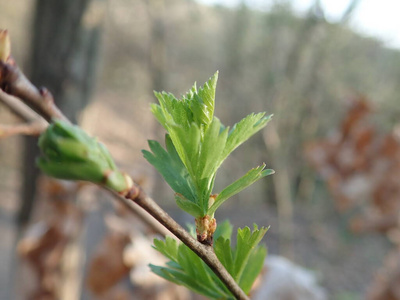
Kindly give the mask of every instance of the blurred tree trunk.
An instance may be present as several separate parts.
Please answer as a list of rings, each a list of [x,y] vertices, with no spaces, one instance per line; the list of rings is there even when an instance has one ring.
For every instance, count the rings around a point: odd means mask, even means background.
[[[166,89],[166,32],[165,23],[166,5],[165,0],[147,0],[147,11],[150,22],[148,51],[148,67],[150,80],[149,93],[151,94],[155,91],[162,91]],[[152,191],[153,196],[157,199],[165,199],[165,191],[167,187],[166,183],[158,173],[159,172],[154,171],[154,179]],[[153,128],[155,136],[159,136],[161,127],[155,120],[154,122]]]
[[[150,20],[150,31],[149,54],[149,69],[151,81],[151,87],[152,91],[162,91],[165,87],[166,62],[165,19],[165,0],[149,0],[147,7]]]
[[[104,0],[36,0],[32,38],[32,46],[29,64],[30,71],[29,76],[32,82],[38,86],[45,86],[53,95],[57,104],[69,119],[76,123],[78,113],[88,102],[93,89],[95,76],[95,68],[99,51],[99,44],[102,20],[104,15]],[[28,221],[33,207],[36,190],[36,182],[39,172],[34,162],[38,154],[37,138],[28,137],[24,140],[23,175],[23,185],[22,198],[18,218],[19,224],[23,225]]]
[[[314,47],[314,40],[319,39],[317,31],[324,20],[324,13],[320,1],[316,0],[310,10],[302,25],[297,29],[297,33],[287,58],[282,74],[281,82],[278,86],[275,104],[273,110],[276,115],[286,117],[274,119],[274,124],[269,124],[264,133],[264,141],[274,167],[278,173],[273,177],[274,192],[277,204],[279,235],[279,245],[281,254],[294,260],[294,232],[293,215],[294,211],[293,204],[294,196],[297,192],[295,183],[299,175],[292,170],[301,170],[301,166],[294,169],[287,157],[296,158],[296,163],[301,161],[301,153],[294,145],[299,145],[298,141],[304,138],[299,130],[308,119],[308,114],[310,107],[309,89],[313,87],[314,76],[319,66],[319,57],[312,62],[310,66],[304,66],[304,59],[307,51],[317,52],[320,48]],[[283,136],[280,131],[285,130],[285,139],[281,140],[278,136]]]
[[[248,91],[243,88],[243,78],[245,75],[244,68],[246,61],[245,53],[248,37],[249,24],[251,15],[245,1],[242,1],[240,7],[238,7],[233,19],[227,21],[231,23],[227,27],[228,29],[226,35],[225,49],[224,53],[226,54],[225,69],[223,72],[230,75],[226,77],[228,81],[229,79],[228,86],[230,86],[228,98],[233,100],[230,102],[235,104],[227,107],[230,116],[234,119],[241,119],[243,116],[243,111],[246,111],[246,107],[248,104],[242,99],[246,99],[247,93]]]

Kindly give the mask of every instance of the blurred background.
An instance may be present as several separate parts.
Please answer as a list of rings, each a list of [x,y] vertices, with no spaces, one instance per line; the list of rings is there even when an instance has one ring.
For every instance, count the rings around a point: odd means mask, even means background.
[[[232,125],[251,112],[267,111],[275,116],[264,131],[236,150],[223,166],[216,184],[216,192],[262,162],[277,172],[241,193],[221,208],[217,220],[229,218],[236,228],[248,225],[271,226],[264,240],[270,256],[279,255],[312,272],[315,283],[324,289],[327,299],[400,299],[400,269],[398,216],[400,204],[399,143],[400,43],[397,1],[335,0],[250,0],[246,1],[180,0],[64,0],[56,1],[0,0],[0,28],[10,30],[13,57],[34,84],[49,88],[63,112],[107,145],[120,166],[135,176],[153,198],[183,225],[193,220],[176,208],[172,192],[142,157],[140,150],[147,149],[147,139],[163,139],[164,133],[150,113],[149,105],[156,101],[152,91],[169,91],[180,97],[196,82],[200,86],[219,69],[216,103],[216,114],[225,125]],[[56,183],[40,177],[33,163],[37,154],[36,137],[9,137],[0,141],[0,299],[130,299],[128,291],[140,288],[140,282],[133,283],[132,268],[123,267],[106,289],[100,288],[108,278],[93,279],[93,260],[107,241],[107,234],[121,230],[124,213],[115,213],[110,198],[92,187],[71,186],[64,182]],[[49,232],[64,221],[73,226],[57,236],[59,242],[49,246],[48,240],[56,240]],[[131,243],[111,235],[109,255]],[[0,106],[1,123],[13,124],[19,121],[5,107]],[[143,299],[168,299],[144,293]],[[63,204],[53,208],[51,198],[56,198]],[[72,272],[59,267],[61,262],[71,266]],[[60,288],[60,282],[69,282],[68,287]],[[30,282],[21,287],[21,277]],[[49,221],[49,212],[58,218]],[[181,299],[191,299],[188,294]]]

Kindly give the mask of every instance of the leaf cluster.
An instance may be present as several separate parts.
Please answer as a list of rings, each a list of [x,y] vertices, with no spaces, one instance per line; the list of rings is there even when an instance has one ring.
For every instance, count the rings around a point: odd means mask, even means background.
[[[154,248],[170,259],[166,267],[150,265],[153,272],[166,279],[177,284],[185,286],[195,292],[203,295],[211,299],[235,299],[231,293],[222,282],[214,273],[195,253],[182,243],[179,243],[171,237],[166,237],[165,241],[154,239]],[[214,250],[218,258],[246,294],[248,294],[257,276],[261,270],[267,253],[266,247],[258,245],[268,229],[263,227],[259,229],[255,224],[252,232],[248,226],[238,230],[236,247],[232,247],[231,242],[232,226],[226,221],[218,226],[215,236]]]
[[[194,85],[190,91],[180,99],[169,93],[155,93],[160,104],[152,104],[152,112],[167,132],[165,140],[166,150],[157,141],[149,141],[150,151],[143,150],[144,156],[161,174],[167,182],[176,193],[176,200],[179,207],[190,214],[196,217],[207,215],[212,216],[218,207],[230,197],[239,192],[262,177],[272,174],[273,170],[265,169],[265,165],[253,169],[241,178],[220,192],[213,203],[209,203],[210,195],[212,195],[216,173],[218,169],[229,154],[267,124],[273,115],[266,116],[265,113],[250,114],[231,128],[225,126],[214,116],[215,94],[218,72],[199,89]]]

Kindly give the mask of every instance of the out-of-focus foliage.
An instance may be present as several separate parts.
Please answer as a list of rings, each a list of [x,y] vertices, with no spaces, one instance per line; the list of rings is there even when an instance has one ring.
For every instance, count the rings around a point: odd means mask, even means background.
[[[400,277],[399,264],[400,227],[398,221],[400,210],[400,145],[399,126],[392,132],[385,134],[379,133],[371,121],[371,105],[365,98],[359,98],[353,100],[345,117],[339,125],[335,134],[325,139],[308,143],[306,149],[307,158],[326,182],[340,212],[350,214],[350,226],[354,233],[369,232],[380,232],[386,235],[396,247],[387,257],[385,264],[374,282],[369,289],[368,299],[378,300],[385,299],[400,299],[397,289]]]

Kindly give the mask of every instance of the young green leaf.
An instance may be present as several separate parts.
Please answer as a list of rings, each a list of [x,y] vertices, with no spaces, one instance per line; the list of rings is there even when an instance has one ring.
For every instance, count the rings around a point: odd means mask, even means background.
[[[234,296],[222,295],[217,291],[215,291],[197,280],[197,278],[187,274],[179,270],[174,269],[165,267],[161,267],[150,264],[149,266],[153,272],[161,277],[174,283],[178,285],[182,285],[195,292],[203,295],[211,299],[221,299],[221,297],[225,297],[222,299],[234,299]]]
[[[254,229],[251,233],[250,227],[246,227],[242,229],[238,228],[237,239],[237,243],[234,258],[234,267],[233,276],[236,282],[240,282],[247,264],[248,264],[250,257],[251,259],[251,254],[254,250],[265,234],[269,228],[262,227],[260,230],[254,223]]]
[[[266,255],[266,248],[263,246],[257,246],[266,232],[268,228],[261,228],[259,231],[255,224],[253,233],[248,227],[238,230],[237,239],[237,244],[235,249],[231,249],[230,240],[221,237],[216,240],[214,247],[215,252],[218,258],[242,289],[248,294],[255,280],[262,268]]]
[[[220,164],[221,156],[225,146],[228,134],[228,129],[221,131],[221,125],[220,121],[216,118],[214,118],[211,124],[206,132],[205,132],[200,151],[198,167],[196,174],[199,178],[206,178],[211,177],[215,172],[216,174],[217,169]]]
[[[168,153],[157,141],[147,141],[152,152],[142,150],[144,156],[147,161],[155,167],[175,192],[181,194],[187,199],[193,202],[196,202],[196,190],[187,170],[176,153],[175,148],[171,144],[170,139],[167,134],[166,141]]]
[[[252,287],[254,282],[261,271],[264,265],[264,261],[267,254],[267,250],[265,246],[259,246],[253,250],[250,254],[248,261],[243,271],[238,285],[242,288],[245,293],[249,293]]]
[[[225,201],[229,198],[238,193],[258,180],[266,176],[273,174],[274,170],[269,169],[265,169],[265,164],[251,170],[246,174],[242,177],[221,191],[216,198],[215,202],[206,213],[210,215],[214,214],[218,207]]]
[[[187,274],[192,277],[196,277],[197,281],[202,283],[209,288],[218,292],[220,295],[225,293],[227,291],[223,287],[220,282],[215,280],[215,276],[210,270],[208,266],[190,249],[182,243],[179,248],[178,263]]]
[[[165,241],[158,240],[154,240],[154,248],[172,260],[166,264],[169,267],[162,267],[150,265],[151,270],[158,275],[174,283],[185,286],[190,289],[211,299],[235,299],[230,292],[222,282],[214,273],[195,253],[182,243],[177,246],[177,242],[170,237],[167,237]]]
[[[267,123],[272,119],[272,115],[265,117],[265,113],[264,113],[253,114],[255,113],[249,115],[233,126],[229,133],[228,137],[224,151],[223,156],[224,159],[233,151],[240,145],[247,140],[253,135],[267,125]]]
[[[175,197],[176,202],[180,209],[181,208],[183,210],[196,218],[201,216],[205,213],[203,213],[203,209],[197,204],[187,199],[181,195],[180,194],[176,194]]]
[[[178,256],[178,251],[179,245],[177,241],[171,237],[167,235],[164,241],[157,239],[153,239],[154,246],[152,247],[161,253],[172,261],[177,262]]]
[[[271,118],[271,115],[266,117],[265,113],[251,114],[233,126],[231,130],[223,125],[214,115],[215,101],[215,95],[218,76],[218,71],[201,87],[197,89],[196,84],[180,99],[169,93],[154,93],[160,104],[152,104],[152,112],[168,133],[170,145],[165,153],[158,147],[151,145],[156,151],[152,149],[153,154],[144,150],[145,157],[156,167],[177,194],[176,200],[179,207],[197,218],[198,217],[207,215],[212,217],[219,206],[230,197],[264,176],[272,174],[272,170],[264,170],[260,168],[253,170],[229,186],[221,192],[214,203],[209,205],[209,200],[212,194],[217,171],[223,162],[232,151],[258,131],[262,129]],[[180,166],[172,164],[176,161],[181,162]],[[179,157],[170,158],[175,154]],[[187,169],[185,173],[182,169]]]
[[[216,230],[214,233],[214,239],[217,240],[221,237],[225,239],[230,239],[232,235],[233,227],[231,223],[227,220],[226,220],[222,222],[219,222]]]
[[[231,275],[233,275],[234,270],[233,257],[233,252],[231,246],[230,238],[228,239],[223,238],[225,237],[221,237],[217,239],[216,240],[214,244],[214,249],[215,253],[220,261]]]
[[[218,77],[218,72],[216,72],[213,77],[210,78],[208,82],[205,83],[203,87],[200,88],[198,92],[193,93],[191,98],[191,108],[195,122],[199,125],[203,124],[207,126],[212,122],[214,114],[215,98],[215,94]]]
[[[194,123],[193,123],[187,128],[177,125],[171,126],[169,133],[172,141],[182,161],[186,167],[194,182],[196,185],[196,174],[197,166],[199,159],[200,148],[201,142],[201,132],[199,127]]]

